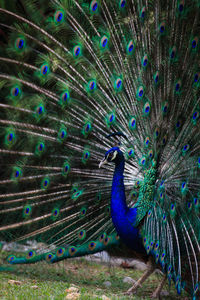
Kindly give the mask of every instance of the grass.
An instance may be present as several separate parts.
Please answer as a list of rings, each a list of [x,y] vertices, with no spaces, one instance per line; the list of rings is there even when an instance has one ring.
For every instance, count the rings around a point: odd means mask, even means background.
[[[13,271],[0,271],[0,299],[19,299],[23,300],[50,299],[66,299],[67,294],[66,289],[70,287],[72,284],[79,288],[79,300],[85,300],[102,299],[102,294],[113,300],[116,299],[124,300],[139,299],[150,299],[150,296],[161,280],[162,276],[158,274],[154,274],[143,284],[142,288],[138,289],[137,294],[130,296],[125,296],[124,293],[131,285],[123,282],[124,277],[129,276],[136,280],[144,273],[141,271],[130,269],[125,269],[118,267],[111,267],[101,264],[89,262],[83,258],[78,260],[67,260],[53,265],[43,262],[31,265],[14,266]],[[169,290],[169,296],[162,297],[162,299],[169,300],[180,299],[177,295],[176,291],[173,286],[169,289],[167,283],[163,290]],[[111,287],[105,287],[104,282],[109,280],[111,283]],[[13,283],[9,283],[10,280],[15,280],[20,282],[19,285]],[[182,295],[181,299],[188,299],[190,299]]]

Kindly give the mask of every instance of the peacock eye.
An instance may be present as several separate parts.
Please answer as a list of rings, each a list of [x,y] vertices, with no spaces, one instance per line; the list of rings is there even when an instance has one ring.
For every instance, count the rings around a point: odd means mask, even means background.
[[[116,157],[118,152],[116,151],[111,151],[111,153],[110,151],[106,157],[106,160],[109,162],[114,161],[114,160]]]
[[[114,152],[110,152],[107,157],[107,160],[110,161],[112,160]]]

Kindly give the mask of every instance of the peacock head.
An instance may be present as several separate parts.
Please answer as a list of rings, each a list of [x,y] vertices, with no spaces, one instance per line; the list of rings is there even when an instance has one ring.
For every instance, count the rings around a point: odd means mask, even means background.
[[[105,156],[101,162],[100,161],[99,168],[100,168],[105,164],[112,162],[114,162],[116,164],[120,163],[123,159],[124,160],[123,152],[118,148],[120,147],[112,147],[112,148],[108,150],[105,154]]]

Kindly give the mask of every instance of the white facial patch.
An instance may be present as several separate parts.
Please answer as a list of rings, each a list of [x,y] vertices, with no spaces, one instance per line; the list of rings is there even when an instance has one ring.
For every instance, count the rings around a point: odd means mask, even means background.
[[[113,155],[111,159],[111,161],[115,159],[117,155],[117,151],[114,151]]]

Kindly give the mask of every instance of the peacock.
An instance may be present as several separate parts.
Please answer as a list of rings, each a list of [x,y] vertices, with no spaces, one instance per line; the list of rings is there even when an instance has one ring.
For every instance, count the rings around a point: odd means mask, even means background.
[[[27,253],[9,255],[7,260],[11,265],[34,263],[44,260],[50,264],[67,258],[78,257],[112,248],[122,241],[137,254],[149,258],[149,268],[142,281],[151,273],[155,265],[159,266],[170,284],[174,284],[179,295],[185,289],[194,300],[199,298],[200,277],[200,194],[200,35],[200,0],[138,0],[0,0],[0,166],[0,241],[23,243],[37,241],[39,246],[37,250],[30,248]],[[141,281],[127,292],[132,293]]]

